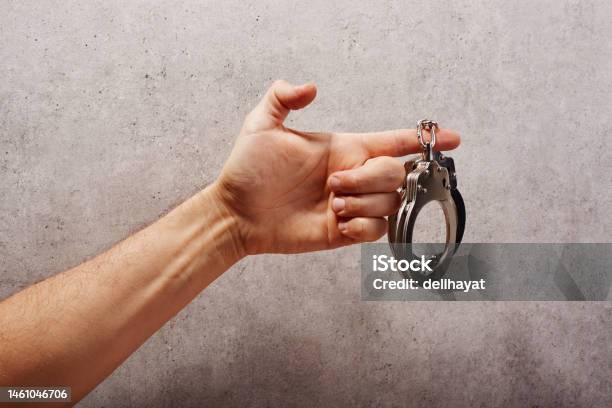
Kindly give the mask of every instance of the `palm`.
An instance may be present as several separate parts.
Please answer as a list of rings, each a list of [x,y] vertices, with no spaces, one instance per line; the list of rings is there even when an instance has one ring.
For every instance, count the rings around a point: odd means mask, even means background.
[[[367,158],[364,150],[350,139],[350,135],[337,135],[326,133],[313,134],[299,132],[279,126],[278,128],[240,136],[236,147],[226,166],[223,179],[230,191],[234,191],[241,200],[233,204],[233,208],[241,215],[244,223],[251,226],[247,228],[248,241],[258,244],[252,251],[260,252],[260,247],[274,247],[280,252],[298,252],[336,247],[347,243],[346,238],[334,233],[338,220],[330,205],[330,192],[326,182],[329,175],[337,171],[355,168],[362,165]],[[259,225],[273,226],[264,236],[253,236]]]

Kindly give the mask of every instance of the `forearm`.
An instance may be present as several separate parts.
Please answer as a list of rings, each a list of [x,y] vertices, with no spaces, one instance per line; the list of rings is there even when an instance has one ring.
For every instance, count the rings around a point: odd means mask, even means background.
[[[74,401],[78,400],[107,376],[151,335],[207,286],[242,256],[242,251],[236,238],[234,220],[216,200],[214,187],[209,187],[175,209],[165,217],[92,260],[31,287],[0,303],[0,385],[59,385],[72,387]]]

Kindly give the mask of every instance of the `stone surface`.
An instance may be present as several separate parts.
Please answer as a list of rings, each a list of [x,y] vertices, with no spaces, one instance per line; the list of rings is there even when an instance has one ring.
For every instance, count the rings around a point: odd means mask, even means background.
[[[0,6],[0,298],[85,260],[150,222],[216,177],[246,114],[274,78],[317,82],[320,95],[311,107],[290,117],[289,125],[300,129],[365,131],[409,126],[426,115],[462,132],[463,144],[454,155],[469,216],[466,242],[612,242],[612,163],[610,148],[612,100],[612,3],[604,1],[472,2],[424,1],[358,2],[210,1],[59,1],[27,2],[6,0]],[[241,262],[212,285],[81,403],[82,407],[243,406],[612,406],[612,309],[609,303],[404,303],[360,302],[358,246],[337,251],[293,256],[259,256]]]

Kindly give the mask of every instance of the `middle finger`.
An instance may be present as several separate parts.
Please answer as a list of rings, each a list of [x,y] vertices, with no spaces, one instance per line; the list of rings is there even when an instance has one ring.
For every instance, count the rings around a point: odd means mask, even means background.
[[[381,156],[366,161],[364,165],[354,169],[339,171],[334,173],[329,177],[328,184],[331,190],[335,193],[362,194],[373,193],[383,193],[396,191],[403,183],[406,173],[404,168],[400,161],[388,156]]]

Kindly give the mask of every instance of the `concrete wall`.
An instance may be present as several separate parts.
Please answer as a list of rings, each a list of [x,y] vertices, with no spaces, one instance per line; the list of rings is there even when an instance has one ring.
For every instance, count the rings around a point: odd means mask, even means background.
[[[308,2],[268,1],[4,1],[0,8],[0,298],[76,264],[129,235],[215,179],[245,116],[274,78],[317,82],[320,94],[312,107],[291,116],[290,125],[301,129],[365,131],[410,126],[426,115],[462,132],[463,144],[455,156],[469,217],[465,240],[469,242],[612,242],[612,158],[610,144],[612,101],[612,4],[606,1],[441,1],[379,2],[325,1]],[[182,406],[311,406],[315,405],[448,406],[611,406],[612,309],[609,303],[361,303],[358,246],[330,252],[293,256],[259,256],[244,260],[216,282],[150,340],[82,403],[82,407],[169,406],[179,398]]]

